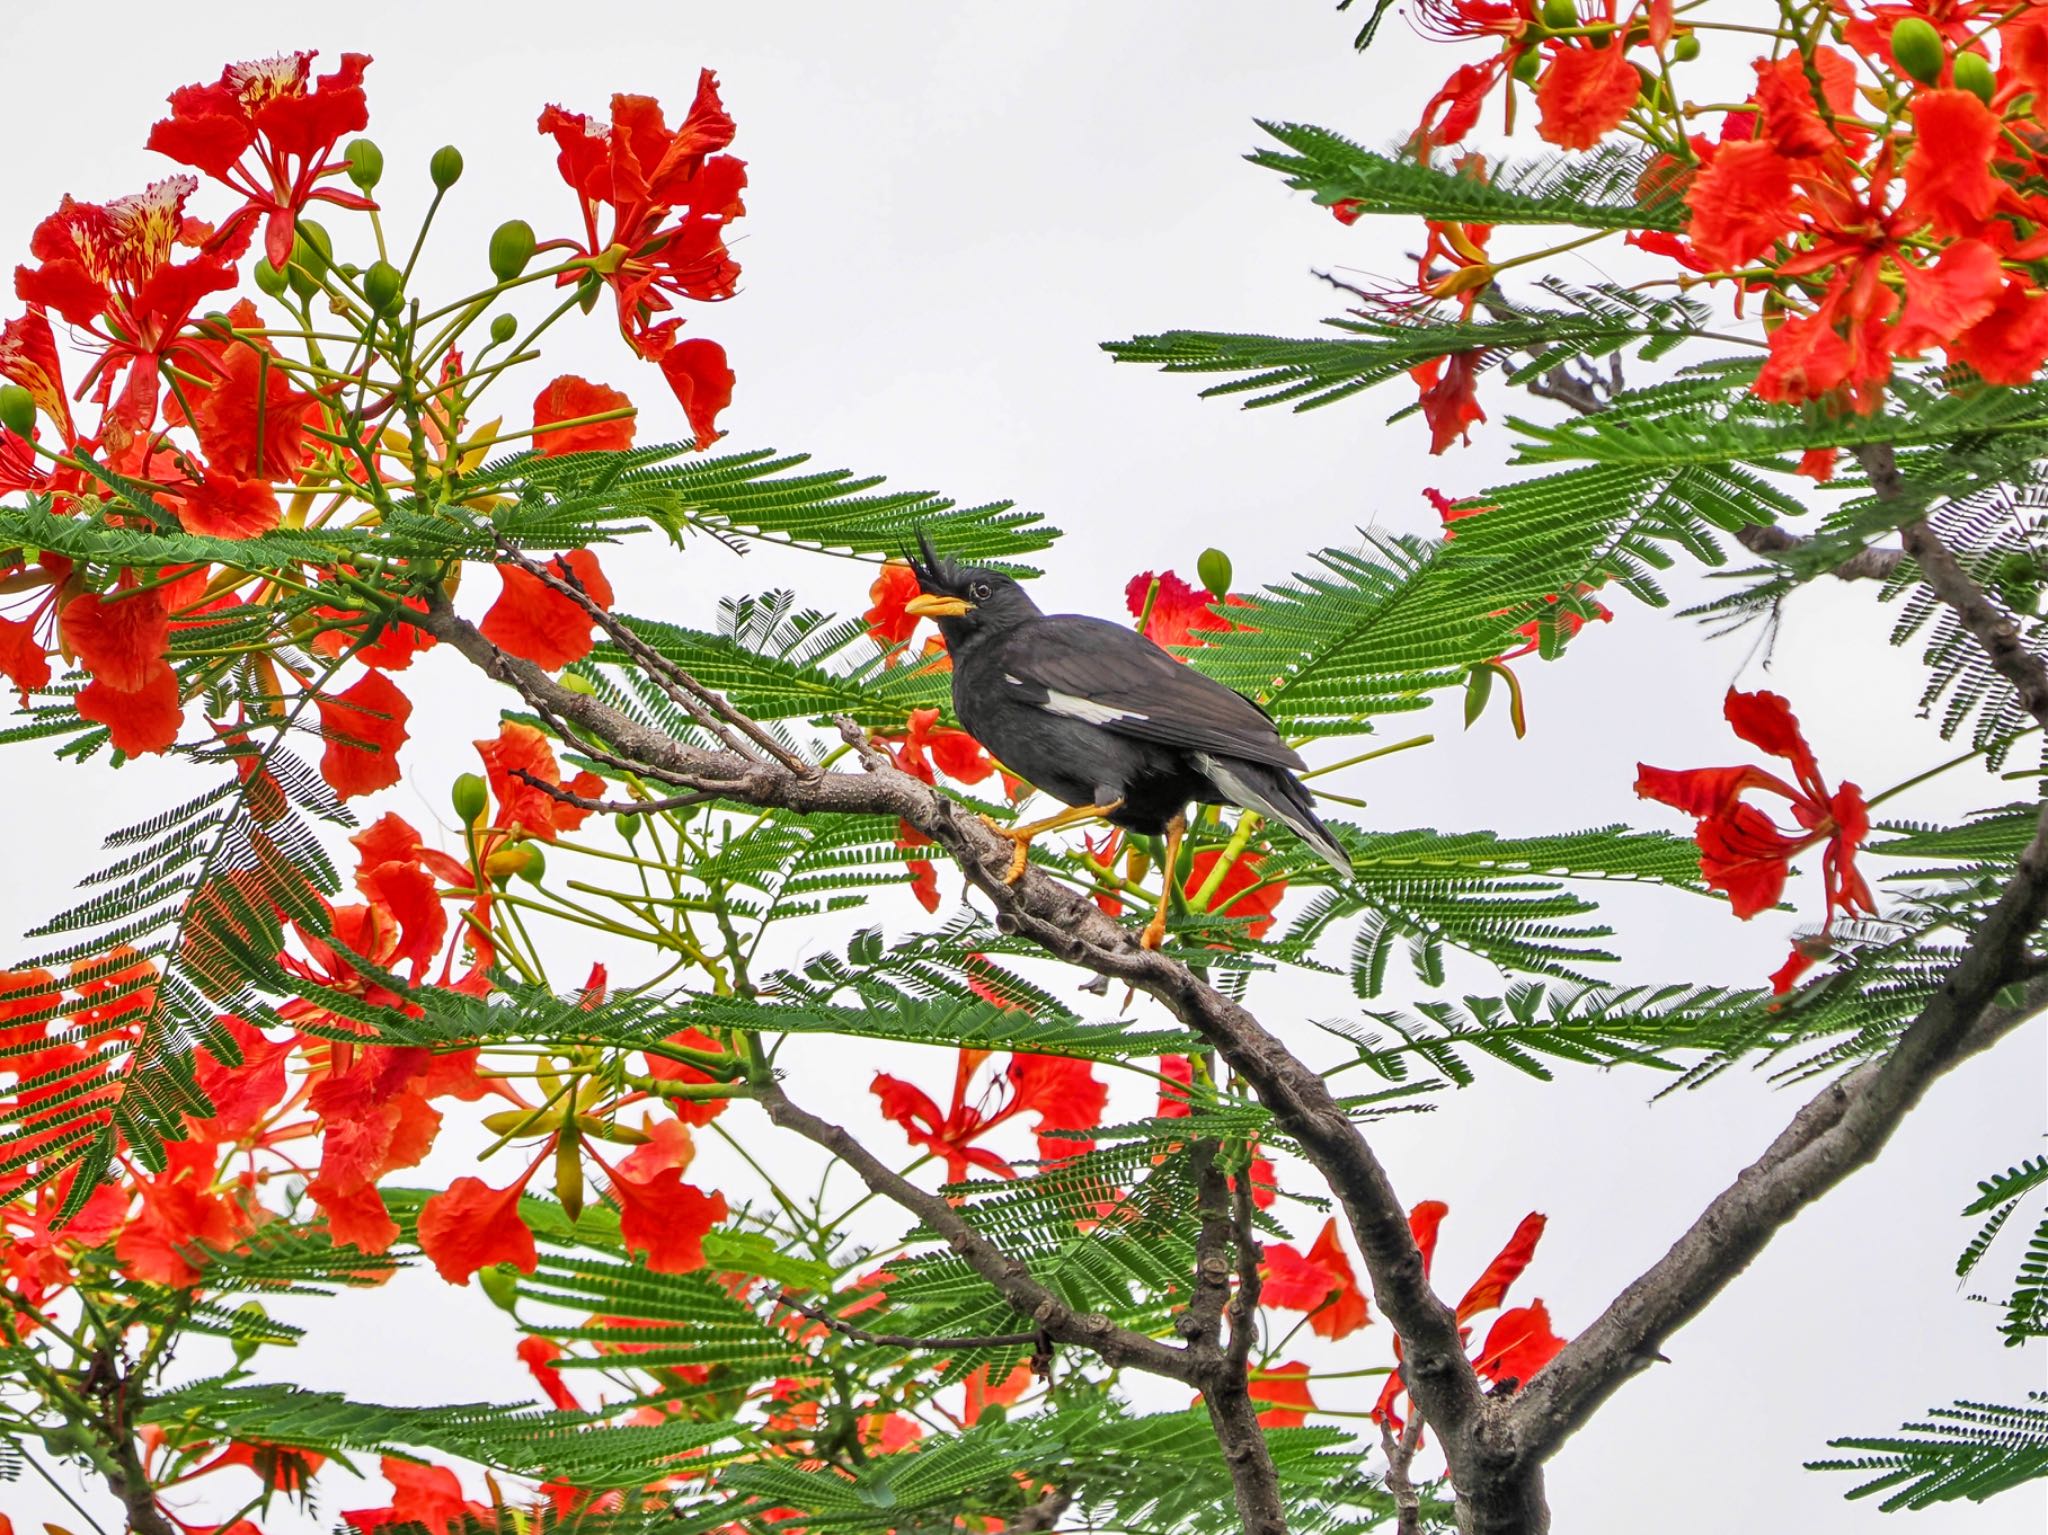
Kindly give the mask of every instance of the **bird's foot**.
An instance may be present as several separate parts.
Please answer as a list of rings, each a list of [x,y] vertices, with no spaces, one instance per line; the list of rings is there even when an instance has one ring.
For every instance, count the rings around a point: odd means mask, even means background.
[[[1158,950],[1162,945],[1166,934],[1167,916],[1167,906],[1163,903],[1155,911],[1141,934],[1141,947],[1147,951]]]
[[[1011,862],[1004,876],[1004,884],[1014,885],[1022,878],[1028,866],[1029,848],[1037,833],[1037,827],[1006,827],[984,814],[980,819],[992,832],[1014,844]]]

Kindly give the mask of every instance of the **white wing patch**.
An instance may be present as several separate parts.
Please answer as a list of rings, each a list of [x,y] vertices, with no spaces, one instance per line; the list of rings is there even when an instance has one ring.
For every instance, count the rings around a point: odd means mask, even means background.
[[[1127,720],[1145,720],[1150,717],[1139,712],[1117,708],[1084,698],[1049,689],[1047,699],[1038,706],[1053,714],[1099,725],[1105,725]]]

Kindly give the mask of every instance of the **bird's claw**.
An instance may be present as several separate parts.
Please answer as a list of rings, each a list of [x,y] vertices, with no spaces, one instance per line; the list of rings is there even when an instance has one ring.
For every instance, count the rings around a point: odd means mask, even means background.
[[[1166,912],[1163,907],[1155,911],[1141,935],[1141,947],[1148,951],[1157,951],[1163,944],[1166,931]]]
[[[1012,859],[1002,881],[1007,885],[1014,885],[1022,878],[1028,866],[1030,844],[1037,833],[1003,825],[988,816],[984,815],[979,818],[992,832],[1013,844]]]

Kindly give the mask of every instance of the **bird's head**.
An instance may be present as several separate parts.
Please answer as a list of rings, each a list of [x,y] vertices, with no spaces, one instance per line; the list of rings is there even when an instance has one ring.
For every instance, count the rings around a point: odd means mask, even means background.
[[[962,645],[987,634],[999,632],[1040,614],[1038,607],[1014,578],[996,570],[962,566],[956,561],[938,556],[927,536],[919,534],[921,557],[907,560],[920,585],[920,594],[905,605],[907,614],[935,619],[950,649],[957,651]]]

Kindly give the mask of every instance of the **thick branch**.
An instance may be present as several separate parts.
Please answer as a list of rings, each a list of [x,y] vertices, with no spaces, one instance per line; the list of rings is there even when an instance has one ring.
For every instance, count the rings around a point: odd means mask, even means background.
[[[1908,556],[1906,550],[1871,547],[1862,550],[1834,567],[1829,573],[1841,580],[1869,579],[1888,580]],[[1806,541],[1805,537],[1791,533],[1776,525],[1752,524],[1735,530],[1735,539],[1751,552],[1767,556],[1800,548]]]
[[[1246,1372],[1221,1370],[1203,1388],[1203,1400],[1231,1480],[1241,1524],[1247,1535],[1288,1535],[1286,1509],[1262,1426],[1258,1423],[1256,1403],[1250,1397]]]

